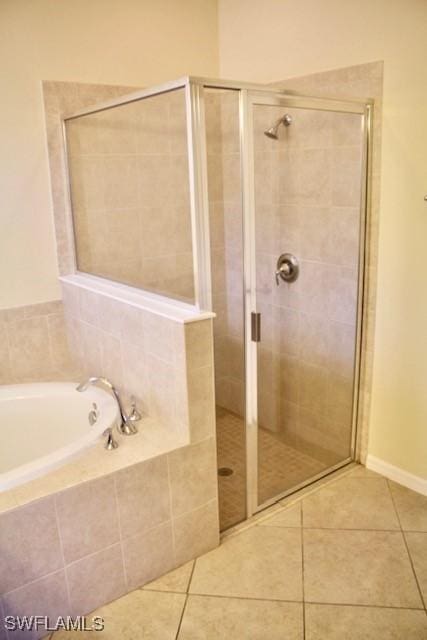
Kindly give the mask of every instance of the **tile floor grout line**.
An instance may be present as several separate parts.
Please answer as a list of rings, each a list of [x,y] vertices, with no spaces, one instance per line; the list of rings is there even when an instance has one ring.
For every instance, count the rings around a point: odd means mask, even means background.
[[[191,584],[195,569],[197,560],[199,558],[195,558],[193,561],[193,565],[191,571],[187,586],[186,593],[189,594],[189,592]]]
[[[188,596],[197,597],[209,598],[230,599],[243,600],[254,601],[283,603],[294,604],[302,604],[302,600],[295,600],[272,598],[252,597],[248,596],[230,595],[221,594],[215,593],[196,593],[192,592],[187,594]]]
[[[188,597],[189,599],[190,595],[187,590],[187,592],[185,595],[184,606],[182,607],[181,616],[179,620],[179,622],[178,627],[176,631],[175,640],[179,640],[179,636],[181,632],[182,623],[184,619],[185,611],[187,607]]]
[[[303,604],[303,600],[295,600],[271,598],[253,597],[233,595],[228,595],[209,593],[188,593],[169,591],[156,592],[156,593],[168,593],[177,595],[185,595],[195,597],[209,598],[228,599],[266,602],[270,602],[292,604]],[[417,607],[372,604],[362,603],[364,604],[349,602],[340,603],[336,602],[323,602],[319,601],[305,600],[305,604],[314,605],[346,607],[354,607],[378,609],[406,610],[417,611],[425,611],[423,606]],[[155,590],[148,590],[146,591],[155,592]]]
[[[185,599],[180,619],[175,637],[175,640],[178,640],[181,630],[181,628],[186,608],[189,596],[188,592],[185,595]]]
[[[301,501],[300,508],[300,520],[301,528],[300,526],[301,548],[302,570],[302,599],[303,621],[303,640],[307,639],[306,638],[306,619],[305,596],[305,578],[304,555],[304,530],[303,507],[303,501]]]
[[[375,609],[400,610],[419,611],[424,612],[424,607],[393,606],[395,605],[378,605],[354,603],[338,603],[328,602],[310,601],[306,601],[306,604],[314,605],[327,606],[349,607],[370,608]]]
[[[406,531],[402,530],[402,534],[404,542],[413,573],[421,600],[422,603],[427,614],[427,600],[425,600],[421,588],[415,568],[413,561],[408,544],[406,539],[405,532]]]
[[[311,530],[334,531],[347,531],[372,532],[376,532],[399,533],[403,531],[403,530],[399,528],[393,529],[379,529],[365,528],[335,527],[306,526],[303,526],[304,530]],[[255,526],[260,526],[264,527],[284,529],[297,529],[301,528],[300,526],[278,525],[274,525],[258,524]],[[406,532],[410,533],[409,531]]]
[[[405,533],[419,533],[423,534],[427,533],[427,531],[425,530],[410,529],[406,529],[402,528],[402,531]]]
[[[273,524],[269,524],[259,523],[261,524],[257,524],[254,526],[261,527],[275,528],[284,529],[302,529],[301,525],[285,525]],[[280,515],[278,514],[273,514],[276,515]],[[275,516],[270,516],[273,517]]]
[[[163,589],[161,589],[147,588],[143,586],[136,589],[137,590],[149,592],[154,593],[167,593],[177,595],[185,595],[188,593],[184,591],[167,590]]]
[[[368,532],[366,533],[373,532],[398,533],[402,530],[398,528],[394,529],[390,529],[374,528],[376,529],[368,528],[364,528],[356,527],[358,528],[336,527],[318,527],[314,526],[308,527],[306,525],[305,530],[311,530],[334,531],[349,531]]]
[[[427,603],[424,599],[423,595],[418,579],[415,569],[413,561],[408,544],[406,539],[405,532],[402,527],[401,521],[390,484],[390,482],[387,478],[387,484],[393,506],[399,523],[400,529],[406,550],[411,567],[420,598],[423,605],[425,611],[427,611]]]
[[[316,493],[320,490],[337,482],[341,479],[351,477],[355,470],[358,470],[358,466],[364,466],[356,463],[351,463],[345,467],[339,469],[292,494],[281,498],[250,518],[232,526],[222,532],[221,537],[223,540],[236,535],[252,527],[260,524],[271,517],[275,513],[293,507],[300,503],[306,498]],[[354,477],[355,480],[366,479],[363,475]],[[384,477],[380,477],[381,480],[388,480]],[[272,514],[267,514],[270,509]]]

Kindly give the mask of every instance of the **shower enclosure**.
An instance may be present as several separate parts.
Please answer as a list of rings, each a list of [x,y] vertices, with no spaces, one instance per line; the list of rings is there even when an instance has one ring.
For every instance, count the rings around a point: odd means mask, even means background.
[[[351,461],[355,456],[366,219],[371,103],[309,97],[256,85],[191,77],[125,96],[82,111],[64,119],[77,260],[76,269],[145,289],[176,302],[215,312],[214,335],[220,511],[221,527],[227,528],[286,495]],[[106,211],[99,188],[100,181],[115,194],[116,206]]]

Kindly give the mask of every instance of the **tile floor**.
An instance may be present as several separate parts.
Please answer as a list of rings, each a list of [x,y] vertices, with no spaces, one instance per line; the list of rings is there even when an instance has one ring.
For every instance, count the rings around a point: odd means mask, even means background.
[[[294,501],[277,505],[225,537],[218,548],[151,583],[100,609],[96,613],[105,618],[105,630],[95,636],[108,640],[312,640],[427,640],[427,499],[359,466]],[[66,640],[73,637],[73,633],[57,632],[53,640]],[[74,632],[77,638],[94,638],[92,633]]]
[[[246,516],[245,424],[242,417],[221,407],[217,407],[217,445],[218,467],[232,469],[232,475],[224,476],[219,476],[219,498],[220,526],[222,531],[244,520]],[[328,465],[283,442],[273,432],[260,428],[258,444],[259,460],[259,498],[261,504],[306,480],[324,470]]]

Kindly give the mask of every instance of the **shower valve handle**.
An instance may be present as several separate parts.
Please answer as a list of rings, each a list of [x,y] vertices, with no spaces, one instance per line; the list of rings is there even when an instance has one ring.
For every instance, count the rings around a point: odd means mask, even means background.
[[[285,282],[290,283],[294,282],[298,278],[299,272],[299,264],[297,258],[293,254],[285,253],[280,255],[277,261],[275,275],[276,283],[278,287],[281,279]]]
[[[276,282],[277,286],[279,286],[281,278],[289,276],[289,275],[291,271],[289,264],[285,263],[283,263],[280,267],[280,268],[276,270],[275,275]]]

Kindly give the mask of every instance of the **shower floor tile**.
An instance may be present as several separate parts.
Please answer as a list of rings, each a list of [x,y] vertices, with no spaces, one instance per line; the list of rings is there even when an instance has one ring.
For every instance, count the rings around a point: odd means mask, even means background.
[[[427,616],[421,590],[425,589],[427,548],[424,532],[408,532],[401,527],[423,523],[424,498],[360,467],[338,478],[331,477],[327,483],[294,500],[292,504],[278,504],[251,521],[242,530],[226,535],[219,547],[159,579],[97,610],[94,614],[105,617],[105,629],[95,635],[105,640],[119,640],[145,638],[152,640],[221,640],[232,638],[259,640],[342,640],[427,640]],[[93,632],[74,631],[53,633],[53,640],[92,639]],[[346,492],[343,480],[351,480],[356,500],[346,503],[334,497],[341,487]],[[392,502],[396,518],[399,510],[404,517],[396,529],[384,492],[385,486],[390,495],[400,493],[398,503]],[[380,522],[361,519],[363,498],[368,512],[378,510]],[[389,530],[371,528],[374,524],[392,526]],[[324,513],[333,515],[329,521],[324,519]]]
[[[217,406],[217,447],[218,469],[230,469],[233,473],[227,476],[219,475],[218,480],[220,527],[222,531],[245,519],[246,515],[246,480],[245,449],[246,445],[244,423],[241,417]]]
[[[245,458],[246,454],[245,425],[243,418],[221,407],[217,407],[217,443],[218,469],[231,469],[232,475],[219,475],[219,502],[221,530],[224,530],[244,520],[246,516],[246,477]],[[259,499],[261,504],[279,494],[295,486],[325,469],[325,464],[285,443],[268,430],[260,428],[258,436],[258,446],[259,464],[258,473]]]

